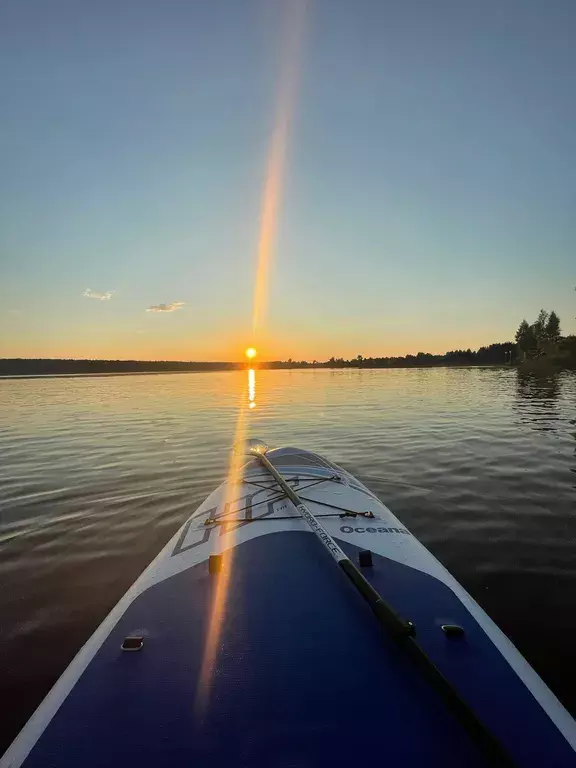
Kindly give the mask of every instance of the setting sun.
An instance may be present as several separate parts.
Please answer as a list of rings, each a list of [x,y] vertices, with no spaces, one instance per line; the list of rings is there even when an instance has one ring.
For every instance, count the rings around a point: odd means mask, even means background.
[[[245,354],[247,358],[252,359],[257,355],[257,352],[255,348],[251,347],[250,347],[245,350]]]

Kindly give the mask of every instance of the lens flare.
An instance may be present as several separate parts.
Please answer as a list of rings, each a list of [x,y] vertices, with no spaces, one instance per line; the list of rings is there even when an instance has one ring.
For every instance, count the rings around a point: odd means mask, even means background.
[[[222,627],[225,617],[228,592],[232,573],[236,526],[232,523],[220,525],[218,550],[222,555],[222,570],[218,575],[211,603],[208,627],[198,685],[195,707],[195,715],[202,719],[209,705],[211,685],[217,662]],[[233,451],[231,457],[224,495],[221,505],[224,518],[237,503],[239,482],[242,475],[246,457],[240,453]],[[242,392],[239,412],[233,444],[243,444],[247,438],[246,425],[246,417],[247,411],[244,406],[246,399],[246,389]]]
[[[290,126],[293,115],[298,80],[301,48],[307,0],[295,0],[286,4],[287,16],[284,26],[285,31],[284,44],[281,50],[281,72],[277,96],[275,120],[269,148],[262,196],[260,226],[258,243],[256,281],[253,306],[253,337],[255,338],[266,312],[268,295],[270,263],[277,229],[279,210],[284,179]]]
[[[286,15],[282,25],[284,36],[281,47],[281,68],[278,86],[274,122],[268,153],[262,197],[257,254],[257,266],[253,307],[253,330],[252,337],[255,341],[265,314],[268,291],[270,261],[276,234],[282,188],[284,181],[289,132],[295,101],[302,33],[307,0],[291,0],[285,4]],[[221,525],[218,540],[218,551],[223,554],[222,569],[217,578],[210,608],[209,624],[204,650],[196,701],[196,716],[203,717],[209,705],[211,687],[221,645],[221,632],[226,613],[226,606],[232,571],[236,524]],[[225,516],[238,501],[238,488],[242,483],[243,467],[247,457],[232,453],[222,508]],[[249,409],[255,407],[255,371],[250,369],[248,379],[248,392],[242,392],[234,442],[241,445],[247,437],[247,416]],[[247,359],[253,360],[257,353],[255,346],[245,349]]]

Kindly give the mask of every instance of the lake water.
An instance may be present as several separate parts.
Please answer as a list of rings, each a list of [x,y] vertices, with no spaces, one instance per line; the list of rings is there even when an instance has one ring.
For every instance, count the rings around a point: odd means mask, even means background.
[[[445,369],[244,371],[189,374],[0,380],[0,699],[4,703],[0,737],[1,753],[81,645],[173,533],[224,476],[240,413],[247,435],[262,437],[270,445],[298,445],[324,454],[361,478],[454,574],[506,632],[568,708],[576,712],[576,694],[571,681],[576,624],[576,372],[537,374],[508,369],[450,368]]]

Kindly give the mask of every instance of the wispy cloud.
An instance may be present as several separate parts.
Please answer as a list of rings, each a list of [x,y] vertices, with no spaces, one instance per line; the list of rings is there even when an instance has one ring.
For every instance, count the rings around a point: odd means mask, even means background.
[[[154,313],[163,312],[172,312],[181,309],[185,304],[185,302],[172,302],[167,304],[164,303],[156,305],[153,305],[147,308],[146,312],[156,312]]]
[[[113,291],[108,291],[103,293],[95,291],[89,288],[88,288],[83,292],[83,296],[89,298],[103,301],[112,299]]]
[[[22,312],[20,309],[10,308],[11,309],[7,309],[8,314],[9,314],[13,316],[21,316]]]

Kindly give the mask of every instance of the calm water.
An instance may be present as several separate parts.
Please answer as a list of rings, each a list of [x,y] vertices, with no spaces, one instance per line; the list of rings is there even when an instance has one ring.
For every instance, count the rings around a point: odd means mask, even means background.
[[[263,438],[271,445],[295,444],[320,452],[351,470],[372,488],[470,591],[512,639],[569,709],[576,711],[576,693],[570,682],[576,626],[576,372],[536,375],[508,369],[423,369],[378,371],[261,371],[248,383],[246,372],[0,381],[0,646],[1,664],[0,699],[6,703],[1,724],[0,753],[83,642],[188,515],[224,476],[241,406],[249,434]]]

